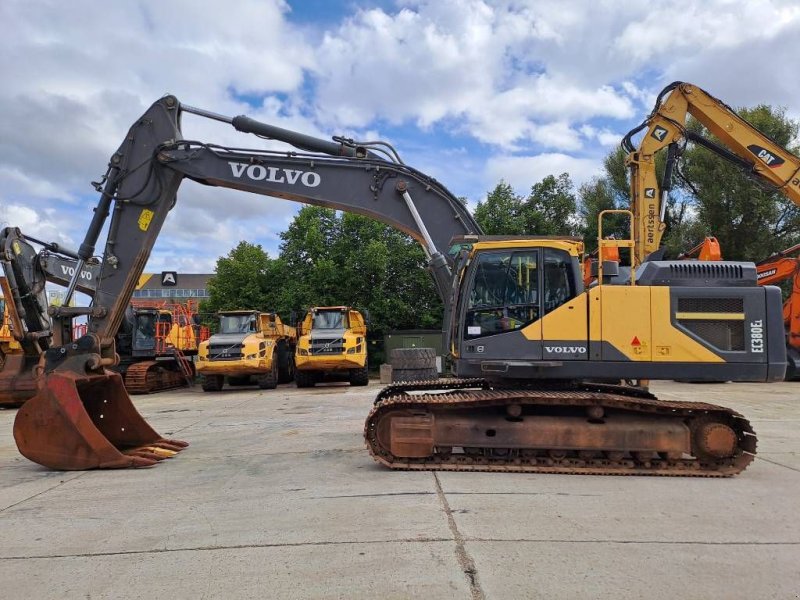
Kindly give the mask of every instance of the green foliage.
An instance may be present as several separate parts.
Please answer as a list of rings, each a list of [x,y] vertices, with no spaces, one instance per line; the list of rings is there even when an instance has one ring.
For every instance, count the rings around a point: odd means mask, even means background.
[[[213,320],[213,313],[223,310],[250,309],[271,310],[278,299],[278,291],[272,286],[273,282],[282,278],[285,272],[285,265],[280,259],[271,259],[261,246],[242,241],[226,255],[217,260],[215,275],[208,282],[209,299],[201,303],[199,311],[207,316],[206,321]]]
[[[308,206],[301,209],[286,231],[281,234],[282,241],[278,258],[270,259],[262,248],[243,241],[226,256],[217,261],[216,274],[209,282],[210,299],[200,307],[203,313],[239,308],[277,311],[287,323],[292,310],[301,318],[304,310],[312,306],[345,305],[368,311],[370,318],[370,337],[381,337],[388,329],[440,328],[443,310],[431,277],[425,268],[425,256],[418,244],[409,237],[372,219],[349,213],[339,214],[329,209]]]
[[[568,173],[563,173],[557,177],[549,175],[532,186],[530,194],[522,206],[521,215],[527,233],[534,235],[574,235],[578,229],[575,217],[577,203],[573,185]]]
[[[578,206],[579,232],[583,236],[587,252],[597,249],[598,229],[598,217],[603,210],[622,209],[630,209],[628,169],[625,165],[626,153],[620,147],[605,156],[603,174],[581,185],[578,191],[579,202]],[[621,215],[612,215],[604,218],[603,225],[603,235],[624,238],[629,236],[629,220]]]
[[[431,277],[425,268],[425,256],[416,241],[394,229],[370,218],[348,213],[339,215],[330,209],[314,207],[303,207],[287,231],[283,233],[280,257],[292,275],[284,290],[285,302],[300,309],[318,305],[349,305],[369,311],[371,336],[381,335],[389,329],[437,328],[441,326],[442,308]]]
[[[567,173],[563,173],[557,177],[550,175],[533,185],[527,198],[515,194],[510,184],[502,181],[488,194],[485,201],[478,202],[474,215],[483,232],[488,235],[573,235],[578,227],[575,220],[576,198],[572,181]]]
[[[488,194],[485,201],[479,201],[474,212],[474,216],[485,235],[525,235],[524,223],[521,217],[522,203],[522,198],[515,194],[510,184],[502,181]]]

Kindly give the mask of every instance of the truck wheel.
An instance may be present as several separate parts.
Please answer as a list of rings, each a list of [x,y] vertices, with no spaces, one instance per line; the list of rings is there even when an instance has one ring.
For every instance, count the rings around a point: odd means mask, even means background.
[[[403,382],[426,381],[434,381],[438,379],[438,370],[434,367],[432,368],[398,369],[392,368],[392,382]]]
[[[364,367],[350,370],[350,376],[349,380],[351,386],[364,386],[368,385],[369,381],[368,365],[365,363]]]
[[[278,368],[277,361],[273,359],[270,371],[258,377],[258,386],[262,389],[272,389],[276,388],[278,381]]]
[[[294,377],[294,358],[293,354],[288,347],[285,342],[280,342],[277,349],[279,361],[278,368],[278,383],[287,383],[292,381]]]
[[[298,388],[304,388],[313,387],[317,381],[316,373],[312,371],[302,370],[297,370],[295,373],[295,380]]]
[[[219,391],[223,388],[224,380],[224,375],[205,375],[203,377],[201,386],[203,391],[208,392]]]
[[[435,349],[431,348],[398,348],[390,351],[389,356],[389,362],[392,366],[393,370],[436,369],[436,356]]]

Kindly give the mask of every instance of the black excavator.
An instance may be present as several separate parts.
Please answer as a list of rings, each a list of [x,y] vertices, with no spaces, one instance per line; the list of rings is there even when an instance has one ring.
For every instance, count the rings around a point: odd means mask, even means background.
[[[660,401],[641,387],[618,384],[624,380],[691,378],[696,380],[773,381],[783,379],[785,353],[779,289],[757,286],[753,263],[647,261],[633,272],[612,261],[599,261],[596,285],[585,288],[582,277],[583,242],[572,237],[485,237],[465,206],[437,180],[403,163],[394,148],[385,142],[359,143],[346,138],[318,139],[241,116],[231,118],[183,104],[170,94],[156,101],[131,127],[98,187],[100,197],[77,257],[76,274],[94,255],[100,234],[110,217],[91,307],[50,307],[56,321],[88,316],[88,334],[75,341],[57,337],[44,352],[39,393],[20,409],[13,428],[18,448],[29,459],[56,470],[148,466],[186,446],[186,442],[162,439],[136,411],[118,376],[109,370],[118,360],[114,342],[134,288],[184,180],[358,213],[398,228],[420,242],[445,308],[443,334],[454,378],[389,386],[380,392],[365,424],[365,442],[375,459],[389,468],[617,474],[728,476],[742,471],[752,460],[757,440],[746,418],[729,409],[702,402]],[[284,151],[234,148],[184,138],[180,120],[187,114],[219,121],[243,132],[289,144]],[[618,210],[631,220],[630,239],[603,239],[601,214],[599,246],[633,251],[633,212]],[[66,294],[69,300],[79,282],[73,275]]]
[[[6,295],[9,299],[9,318],[18,324],[12,328],[23,351],[10,357],[0,369],[0,406],[20,406],[36,393],[37,368],[41,355],[50,345],[54,336],[53,323],[48,311],[46,283],[67,286],[75,272],[77,256],[61,245],[24,235],[19,229],[10,227],[0,230],[0,260],[7,274],[5,285],[8,289]],[[176,352],[174,345],[165,343],[164,337],[169,338],[175,316],[171,311],[155,307],[129,306],[116,337],[116,348],[121,360],[111,369],[123,375],[126,388],[132,394],[150,393],[187,385],[193,376],[193,366],[186,358],[192,352]],[[76,289],[90,297],[94,295],[100,264],[91,260],[81,268]],[[72,339],[72,323],[63,319],[56,323],[68,329],[59,332],[59,339]],[[33,244],[42,247],[38,251]]]

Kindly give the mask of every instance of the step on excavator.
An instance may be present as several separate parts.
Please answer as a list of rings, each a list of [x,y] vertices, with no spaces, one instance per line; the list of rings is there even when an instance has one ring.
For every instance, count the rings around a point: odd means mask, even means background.
[[[707,403],[658,400],[644,389],[618,384],[621,380],[691,378],[739,381],[775,381],[783,378],[786,363],[779,289],[757,285],[753,263],[637,261],[628,270],[611,261],[598,263],[598,284],[585,289],[582,274],[583,243],[573,238],[522,236],[485,236],[465,206],[437,180],[405,164],[392,146],[384,142],[361,143],[341,137],[323,140],[239,116],[233,118],[187,105],[169,94],[158,100],[135,122],[111,160],[100,185],[100,197],[79,250],[76,272],[91,258],[110,215],[94,297],[91,307],[50,307],[56,322],[80,314],[88,317],[88,333],[76,341],[59,340],[44,351],[39,393],[21,408],[13,425],[18,448],[27,458],[53,469],[76,469],[148,466],[159,460],[152,449],[177,450],[186,443],[162,439],[136,411],[119,378],[108,369],[116,363],[115,337],[134,289],[183,180],[359,213],[395,227],[421,244],[444,308],[444,343],[454,377],[433,382],[391,385],[379,393],[365,424],[364,436],[372,457],[388,468],[610,474],[729,476],[741,472],[753,459],[757,440],[748,421],[735,411]],[[183,138],[181,117],[212,119],[246,133],[287,143],[287,150],[243,149]],[[636,194],[632,211],[615,211],[631,222],[630,238],[603,240],[602,226],[609,210],[599,217],[599,249],[615,247],[635,254],[642,247],[633,231],[642,213],[641,194]],[[69,300],[78,281],[74,275],[65,294]]]

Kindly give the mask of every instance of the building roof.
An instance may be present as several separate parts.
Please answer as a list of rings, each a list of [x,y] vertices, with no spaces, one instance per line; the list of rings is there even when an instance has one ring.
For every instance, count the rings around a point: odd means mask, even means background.
[[[175,285],[166,286],[162,285],[162,273],[147,273],[142,275],[136,288],[137,290],[162,289],[171,287],[183,289],[205,289],[210,278],[215,275],[211,274],[175,273]]]

